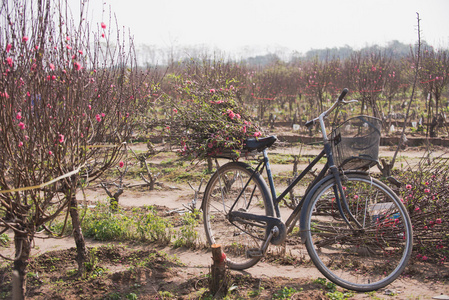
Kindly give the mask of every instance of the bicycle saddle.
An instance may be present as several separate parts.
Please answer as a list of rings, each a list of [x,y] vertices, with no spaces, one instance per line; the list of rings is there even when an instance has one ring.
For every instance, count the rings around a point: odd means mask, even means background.
[[[261,151],[262,151],[267,148],[274,144],[274,143],[277,139],[277,137],[273,135],[274,136],[270,136],[262,138],[251,138],[247,139],[244,143],[244,148],[250,151],[256,150]]]

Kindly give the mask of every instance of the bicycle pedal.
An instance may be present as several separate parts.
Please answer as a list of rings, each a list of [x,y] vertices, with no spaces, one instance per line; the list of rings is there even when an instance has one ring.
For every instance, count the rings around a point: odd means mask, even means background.
[[[259,249],[254,249],[256,248],[247,250],[247,253],[248,257],[252,258],[259,257],[263,257],[264,255],[263,251]]]

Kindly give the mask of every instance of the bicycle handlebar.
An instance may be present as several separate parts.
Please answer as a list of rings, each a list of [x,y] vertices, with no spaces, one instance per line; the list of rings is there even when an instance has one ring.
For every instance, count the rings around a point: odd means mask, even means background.
[[[340,95],[338,99],[338,102],[341,102],[344,98],[348,92],[349,90],[346,88],[344,88]]]
[[[320,116],[323,115],[323,117],[327,117],[340,103],[345,104],[351,103],[353,102],[357,102],[357,100],[344,101],[344,97],[345,97],[349,90],[346,88],[344,88],[338,98],[329,109],[321,114]],[[305,125],[308,129],[309,128],[316,123],[317,120],[319,120],[319,117],[317,117],[313,119],[306,122]]]

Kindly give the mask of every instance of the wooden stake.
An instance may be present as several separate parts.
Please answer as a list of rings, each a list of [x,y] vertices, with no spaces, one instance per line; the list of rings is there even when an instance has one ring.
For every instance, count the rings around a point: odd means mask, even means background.
[[[227,291],[227,285],[228,285],[226,273],[226,256],[222,249],[220,244],[214,244],[211,246],[212,250],[212,254],[213,264],[211,267],[210,290],[211,294],[215,296],[222,295],[226,295]]]

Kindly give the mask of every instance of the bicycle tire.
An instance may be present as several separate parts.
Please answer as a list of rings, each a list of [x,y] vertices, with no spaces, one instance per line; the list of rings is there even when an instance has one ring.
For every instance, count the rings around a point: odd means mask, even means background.
[[[251,256],[249,250],[259,249],[268,236],[266,226],[258,227],[236,222],[232,223],[227,219],[227,214],[240,193],[242,194],[234,207],[234,210],[247,212],[260,215],[273,216],[273,207],[270,195],[266,184],[259,173],[255,173],[249,185],[244,189],[246,183],[247,183],[254,171],[249,165],[241,162],[230,162],[220,167],[212,176],[207,185],[204,195],[202,209],[203,209],[204,225],[207,239],[210,245],[215,244],[220,244],[226,256],[226,263],[232,269],[240,270],[248,268],[256,264],[262,258]]]
[[[395,193],[387,186],[378,180],[362,174],[342,175],[342,186],[351,212],[360,224],[358,228],[354,221],[349,221],[353,229],[343,220],[336,204],[334,190],[336,183],[333,177],[317,184],[321,185],[313,194],[307,208],[306,219],[306,244],[307,250],[313,262],[323,275],[336,284],[345,288],[361,292],[373,291],[386,286],[392,282],[402,273],[412,253],[413,241],[412,226],[406,209]],[[347,211],[343,209],[347,217]]]

